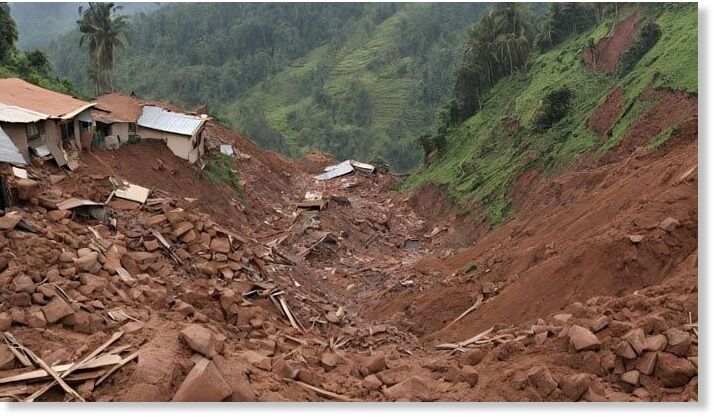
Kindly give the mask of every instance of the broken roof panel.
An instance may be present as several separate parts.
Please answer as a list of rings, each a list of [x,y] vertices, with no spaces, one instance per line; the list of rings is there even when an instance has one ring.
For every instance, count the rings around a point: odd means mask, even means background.
[[[10,106],[14,106],[26,110],[47,115],[54,118],[72,117],[72,115],[78,113],[87,108],[94,105],[68,95],[52,91],[29,83],[17,78],[9,78],[7,79],[0,79],[0,102]]]
[[[0,122],[15,123],[31,123],[50,118],[49,115],[13,106],[2,103],[0,103]]]
[[[205,119],[195,116],[168,111],[162,108],[154,106],[144,106],[141,116],[137,122],[139,126],[157,130],[190,136],[194,135],[201,127],[204,123]]]
[[[96,120],[106,123],[127,122],[136,123],[142,113],[142,103],[134,97],[119,93],[111,93],[100,96],[96,100],[96,109],[92,113]]]
[[[353,172],[355,170],[349,160],[346,160],[339,164],[327,167],[324,173],[313,177],[318,180],[327,180],[345,175]]]
[[[14,143],[4,131],[0,126],[0,162],[6,162],[12,164],[23,165],[27,164],[24,157]]]

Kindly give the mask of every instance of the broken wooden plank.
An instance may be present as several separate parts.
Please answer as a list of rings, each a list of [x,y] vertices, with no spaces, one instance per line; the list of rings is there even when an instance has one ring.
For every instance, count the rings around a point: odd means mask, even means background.
[[[470,307],[455,319],[452,321],[445,327],[443,329],[449,328],[451,326],[480,306],[483,301],[484,298],[482,292],[478,297],[476,302]]]
[[[438,349],[448,349],[457,350],[467,346],[476,342],[482,339],[493,331],[494,327],[492,327],[464,341],[457,343],[448,343],[440,344],[435,347]]]
[[[287,382],[292,382],[297,384],[302,387],[310,390],[316,393],[329,398],[345,402],[354,402],[355,400],[346,396],[342,395],[323,389],[313,386],[303,382],[289,379],[282,379]]]
[[[55,371],[30,349],[22,345],[15,340],[16,344],[18,344],[21,351],[35,363],[47,372],[60,386],[65,392],[80,402],[85,402],[84,398],[72,388],[61,378],[59,374]],[[14,339],[12,335],[6,332],[5,336]]]
[[[5,377],[0,379],[0,384],[5,384],[24,381],[42,379],[49,377],[49,376],[45,370],[38,369],[22,373],[17,375]],[[114,365],[121,361],[121,357],[117,355],[104,355],[82,366],[76,368],[75,370],[85,370],[99,368]],[[72,368],[77,363],[67,363],[69,364],[64,364],[52,366],[53,370],[59,373],[63,373]]]
[[[60,375],[64,378],[76,370],[83,368],[94,362],[96,357],[117,340],[123,336],[124,331],[120,331],[113,334],[108,340],[86,356],[85,358],[73,364]],[[26,397],[25,402],[32,402],[54,386],[54,382],[51,382],[44,386],[27,398]],[[121,361],[121,357],[117,356],[120,359],[117,361]],[[106,356],[101,356],[98,360]]]
[[[22,365],[26,367],[33,367],[33,365],[29,358],[25,355],[19,347],[19,345],[12,335],[8,333],[4,333],[4,339],[8,347],[13,354]]]

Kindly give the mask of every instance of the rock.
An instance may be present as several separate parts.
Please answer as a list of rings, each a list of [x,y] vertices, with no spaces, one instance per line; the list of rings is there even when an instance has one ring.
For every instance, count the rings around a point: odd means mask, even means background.
[[[639,387],[632,392],[632,394],[641,400],[647,402],[651,401],[651,396],[649,392],[645,389],[641,387]]]
[[[0,333],[9,330],[12,324],[12,317],[9,313],[5,312],[0,312]]]
[[[632,348],[637,355],[639,355],[644,351],[645,345],[645,336],[644,332],[641,328],[637,328],[632,330],[625,334],[624,339],[629,342]]]
[[[624,340],[618,344],[615,350],[615,354],[619,357],[629,360],[632,360],[638,357],[636,353],[628,341]]]
[[[582,352],[582,366],[584,370],[592,374],[598,375],[602,373],[603,369],[602,362],[600,356],[594,352],[590,351]]]
[[[159,225],[163,223],[167,220],[166,216],[162,214],[158,214],[148,218],[147,222],[151,225]]]
[[[24,201],[28,201],[35,197],[40,183],[34,180],[30,179],[23,179],[21,178],[16,180],[17,196],[19,200]]]
[[[338,356],[337,356],[333,353],[328,352],[324,352],[321,356],[320,361],[323,366],[328,369],[331,369],[335,367],[339,364],[340,360]]]
[[[46,327],[47,322],[42,311],[38,309],[31,309],[26,316],[27,325],[32,328],[42,329]]]
[[[559,314],[553,315],[553,319],[556,321],[562,322],[566,322],[570,320],[573,316],[572,314],[566,313],[561,313],[563,314]]]
[[[277,374],[280,378],[294,379],[297,377],[300,370],[300,364],[292,360],[278,359],[273,366],[273,372]]]
[[[144,241],[144,248],[148,251],[153,251],[159,248],[159,245],[158,240],[151,240],[147,241]]]
[[[542,332],[534,335],[534,340],[536,344],[536,345],[540,345],[544,344],[547,339],[548,333],[546,332]]]
[[[47,213],[47,218],[53,222],[57,222],[63,219],[68,218],[71,214],[72,213],[68,210],[52,210]]]
[[[98,253],[94,252],[90,252],[89,254],[73,259],[74,266],[77,271],[82,272],[96,273],[101,269],[101,265],[98,261]]]
[[[590,321],[589,326],[590,330],[594,333],[598,332],[605,328],[609,325],[611,321],[609,317],[603,315]]]
[[[688,354],[691,343],[691,339],[689,333],[675,328],[671,328],[666,330],[664,334],[667,339],[667,346],[665,350],[666,351],[679,356],[687,356]]]
[[[639,383],[640,373],[638,370],[633,370],[623,374],[621,377],[621,381],[622,381],[636,387]]]
[[[185,243],[190,243],[197,239],[197,235],[195,231],[196,230],[190,229],[190,230],[183,234],[180,238],[181,241]]]
[[[560,379],[560,387],[567,398],[572,401],[578,401],[585,392],[587,391],[592,380],[591,376],[585,373],[581,373],[564,376]]]
[[[200,325],[192,324],[181,330],[178,337],[193,350],[202,354],[211,360],[217,353],[216,350],[216,338],[214,333],[205,327]]]
[[[171,234],[174,239],[177,239],[182,235],[193,229],[193,224],[189,222],[185,221],[179,224],[173,229]]]
[[[598,338],[589,330],[581,326],[573,325],[570,329],[568,333],[570,340],[570,346],[576,351],[595,351],[600,350],[601,344]]]
[[[20,293],[26,293],[31,294],[35,292],[36,286],[31,277],[23,273],[18,273],[15,277],[12,282],[14,287],[15,292]]]
[[[241,358],[251,365],[259,369],[266,371],[271,371],[272,367],[271,359],[254,351],[249,350],[242,354]]]
[[[0,344],[0,370],[7,370],[15,368],[15,356],[8,347],[8,346],[4,344]]]
[[[172,309],[180,313],[185,316],[189,316],[195,312],[195,308],[190,304],[184,301],[177,299],[174,304]]]
[[[630,242],[634,243],[632,244],[637,244],[642,242],[644,238],[644,236],[642,235],[630,235],[629,238]]]
[[[54,296],[49,303],[45,305],[41,308],[45,318],[47,322],[51,324],[55,323],[68,316],[74,314],[74,310],[71,305],[66,302],[65,300],[58,296]]]
[[[658,353],[653,351],[646,351],[636,360],[636,369],[640,371],[643,374],[648,376],[652,374],[654,370],[656,364]]]
[[[436,396],[434,388],[435,382],[433,380],[418,376],[411,376],[405,380],[391,387],[384,389],[384,394],[387,399],[393,401],[410,401],[414,400],[427,401],[434,399]]]
[[[232,394],[233,390],[211,360],[202,357],[195,365],[183,381],[172,399],[173,402],[220,402]]]
[[[662,351],[667,347],[668,341],[666,336],[661,334],[657,334],[659,335],[650,336],[645,339],[645,351]]]
[[[216,237],[211,240],[210,247],[211,250],[219,253],[228,254],[231,250],[230,246],[230,242],[228,238]]]
[[[687,384],[691,378],[695,375],[696,369],[692,363],[688,360],[667,352],[660,352],[658,355],[654,372],[654,376],[658,378],[664,387],[671,388],[682,386]]]
[[[670,232],[675,231],[673,230],[680,226],[680,222],[676,219],[671,217],[668,217],[662,221],[659,225],[659,228],[665,231]]]
[[[529,383],[543,399],[548,397],[559,385],[547,368],[543,366],[536,366],[529,370],[527,374]]]
[[[363,376],[377,373],[381,371],[386,368],[386,358],[384,353],[379,352],[375,352],[366,362],[364,366],[360,370]]]
[[[379,378],[375,375],[370,375],[363,379],[361,383],[362,387],[366,388],[367,389],[375,391],[380,389],[382,385],[382,383]]]
[[[24,293],[12,293],[7,297],[7,301],[10,305],[18,307],[27,307],[31,306],[31,298],[30,294],[22,292]]]
[[[465,352],[462,357],[464,362],[464,364],[473,366],[479,364],[487,354],[485,350],[476,348],[478,349],[471,349]]]

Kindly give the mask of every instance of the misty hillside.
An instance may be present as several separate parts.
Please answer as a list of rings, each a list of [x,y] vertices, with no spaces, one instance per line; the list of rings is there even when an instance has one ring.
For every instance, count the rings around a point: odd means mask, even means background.
[[[86,7],[87,3],[78,2],[56,3],[14,3],[9,3],[12,16],[18,28],[19,35],[17,47],[23,50],[27,50],[47,47],[50,42],[74,29],[78,18],[78,10],[80,6]],[[160,7],[158,2],[144,3],[127,3],[117,2],[121,9],[121,13],[132,16],[137,13],[148,13],[156,10]]]
[[[413,140],[431,126],[436,110],[453,87],[453,69],[460,58],[466,31],[488,5],[482,4],[209,4],[170,4],[151,14],[137,16],[132,20],[129,46],[118,54],[116,61],[116,81],[120,90],[148,98],[165,99],[190,107],[209,103],[211,113],[264,145],[297,156],[307,148],[317,148],[345,157],[364,159],[385,158],[401,170],[414,166],[422,156]],[[79,34],[75,31],[61,38],[46,49],[58,76],[67,78],[88,97],[94,94],[87,78],[88,59],[85,51],[79,48]]]

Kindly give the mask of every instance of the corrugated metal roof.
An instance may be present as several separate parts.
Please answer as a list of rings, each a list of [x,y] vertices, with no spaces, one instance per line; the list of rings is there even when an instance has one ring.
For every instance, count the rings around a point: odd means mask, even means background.
[[[24,165],[26,164],[24,157],[11,139],[4,131],[0,126],[0,162],[5,162],[13,164]]]
[[[144,106],[141,116],[137,122],[139,126],[157,130],[191,136],[199,130],[206,120],[200,117],[173,112],[168,111],[159,107],[153,106]]]
[[[40,113],[10,105],[0,103],[0,121],[10,123],[29,123],[36,122],[40,120],[48,119],[49,115]]]

